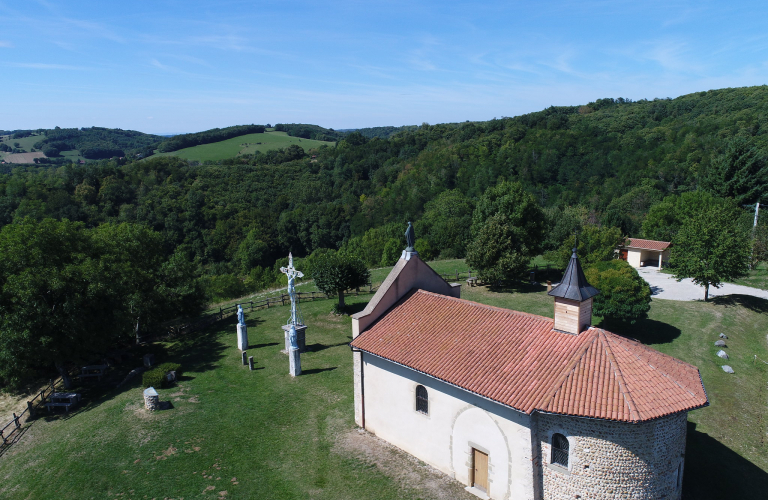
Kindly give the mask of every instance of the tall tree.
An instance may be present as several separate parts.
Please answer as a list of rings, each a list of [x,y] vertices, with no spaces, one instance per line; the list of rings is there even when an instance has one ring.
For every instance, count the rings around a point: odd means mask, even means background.
[[[670,257],[670,265],[675,273],[675,278],[679,281],[685,278],[691,278],[696,284],[704,287],[704,300],[708,301],[710,285],[719,288],[723,282],[743,276],[747,273],[750,256],[750,246],[747,232],[736,222],[741,214],[739,208],[733,203],[712,206],[686,221],[682,226],[674,239]]]
[[[468,248],[466,259],[468,264],[477,270],[481,279],[489,281],[516,278],[525,271],[532,258],[540,252],[546,229],[546,219],[534,196],[525,191],[520,183],[503,182],[496,186],[489,188],[479,201],[473,215],[472,232],[475,236]]]
[[[721,197],[732,197],[740,204],[754,204],[768,191],[768,152],[757,144],[752,137],[736,136],[728,145],[724,153],[714,161],[705,180],[705,184],[710,191]]]
[[[338,310],[343,311],[345,306],[344,295],[345,290],[362,286],[370,281],[370,274],[363,261],[359,258],[338,253],[321,258],[313,267],[312,277],[315,281],[316,286],[326,295],[337,294],[339,298]]]

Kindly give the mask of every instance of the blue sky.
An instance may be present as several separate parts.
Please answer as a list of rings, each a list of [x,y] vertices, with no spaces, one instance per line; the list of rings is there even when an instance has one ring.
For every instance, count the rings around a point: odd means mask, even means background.
[[[605,97],[649,98],[672,97],[706,89],[768,84],[768,2],[725,1],[488,1],[480,3],[441,1],[200,1],[196,0],[86,1],[0,1],[0,129],[101,126],[161,133],[181,133],[245,123],[301,122],[341,128],[483,120],[526,113],[554,105],[577,105]]]

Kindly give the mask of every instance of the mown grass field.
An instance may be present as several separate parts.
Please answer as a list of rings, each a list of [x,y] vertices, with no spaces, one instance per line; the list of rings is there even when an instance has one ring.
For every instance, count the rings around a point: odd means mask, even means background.
[[[281,326],[287,319],[288,307],[276,307],[247,314],[251,347],[258,370],[251,372],[243,366],[235,345],[235,318],[230,318],[199,334],[153,346],[160,361],[179,361],[187,370],[176,388],[160,389],[161,400],[170,401],[174,408],[154,413],[145,412],[138,380],[116,390],[113,383],[88,391],[86,405],[72,414],[39,418],[0,459],[0,498],[216,498],[325,499],[466,498],[461,486],[430,472],[408,457],[356,432],[353,421],[350,319],[329,314],[333,300],[302,303],[312,351],[302,356],[303,375],[293,380],[288,374],[288,358],[279,352],[283,342]],[[766,442],[767,365],[753,359],[755,355],[768,361],[768,301],[749,297],[730,297],[706,303],[654,300],[649,319],[632,326],[604,325],[617,333],[630,336],[699,367],[712,405],[690,414],[684,490],[686,499],[763,498],[768,488],[768,446]],[[521,285],[515,288],[462,287],[463,298],[552,317],[553,305],[543,286]],[[719,332],[725,332],[734,375],[723,373],[713,344]],[[353,310],[360,310],[371,295],[362,295],[346,300]],[[123,369],[138,367],[141,350]],[[442,261],[435,267],[454,267],[458,262]],[[374,276],[387,274],[387,268],[374,271]]]
[[[736,284],[743,285],[768,290],[768,264],[761,262],[756,268],[749,271],[748,276],[738,279],[733,282]]]
[[[3,142],[9,146],[13,148],[15,143],[19,142],[19,147],[27,152],[31,152],[33,145],[45,137],[41,135],[35,135],[19,139],[11,139],[9,135],[5,135],[7,136],[3,136]],[[0,161],[4,160],[8,155],[13,154],[9,152],[0,152]]]
[[[261,134],[251,134],[240,136],[215,143],[196,146],[167,153],[158,153],[153,156],[175,156],[185,159],[195,161],[219,160],[245,154],[253,153],[257,151],[263,152],[287,147],[293,144],[301,146],[305,151],[324,145],[331,145],[335,143],[300,138],[288,136],[285,132],[269,131]]]

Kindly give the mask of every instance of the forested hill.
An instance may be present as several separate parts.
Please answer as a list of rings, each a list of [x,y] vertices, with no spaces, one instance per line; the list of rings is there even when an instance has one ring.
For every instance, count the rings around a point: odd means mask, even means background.
[[[520,182],[548,212],[554,221],[565,208],[579,206],[591,222],[619,227],[626,236],[642,236],[642,223],[650,208],[668,196],[699,189],[736,198],[740,204],[753,203],[768,185],[767,148],[768,86],[699,92],[674,99],[632,102],[625,99],[603,99],[581,106],[555,107],[521,116],[488,121],[418,126],[415,130],[405,129],[387,138],[368,138],[359,132],[346,135],[335,146],[306,151],[295,144],[288,149],[196,165],[171,157],[132,162],[112,161],[54,169],[20,168],[0,177],[0,225],[32,218],[67,218],[95,226],[108,221],[142,222],[162,234],[167,250],[180,249],[209,276],[252,276],[256,267],[267,268],[290,251],[301,257],[325,249],[350,248],[372,265],[381,263],[387,242],[401,239],[405,221],[415,221],[418,237],[428,240],[433,255],[461,256],[476,199],[501,179]]]

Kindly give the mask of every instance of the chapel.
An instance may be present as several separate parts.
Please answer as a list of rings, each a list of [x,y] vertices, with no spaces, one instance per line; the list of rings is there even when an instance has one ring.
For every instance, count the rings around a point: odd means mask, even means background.
[[[687,412],[709,404],[698,368],[624,337],[591,325],[592,299],[600,292],[587,283],[575,250],[560,284],[548,293],[553,297],[554,319],[481,304],[461,299],[459,284],[449,284],[408,248],[364,310],[352,316],[355,420],[359,426],[451,476],[480,498],[525,500],[606,499],[680,499],[684,466]]]

